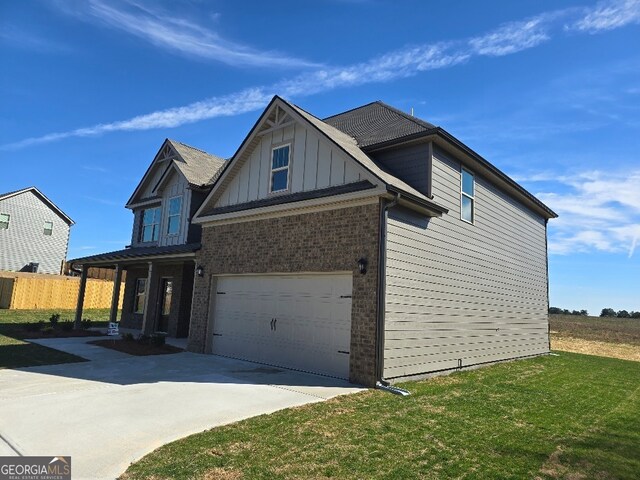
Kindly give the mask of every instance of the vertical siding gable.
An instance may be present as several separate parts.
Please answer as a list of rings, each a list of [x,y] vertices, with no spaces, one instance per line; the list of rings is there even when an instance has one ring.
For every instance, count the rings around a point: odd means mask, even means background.
[[[264,134],[251,152],[247,152],[245,162],[234,175],[216,200],[215,207],[234,205],[269,197],[272,148],[289,143],[291,154],[289,176],[290,188],[289,192],[294,193],[313,190],[356,182],[364,178],[367,173],[339,148],[310,128],[301,123],[297,122],[291,125]]]
[[[435,201],[449,209],[449,213],[420,225],[413,214],[397,209],[390,213],[388,221],[385,308],[385,375],[390,378],[458,367],[461,360],[462,366],[548,352],[548,339],[546,249],[546,229],[544,219],[504,193],[482,177],[476,175],[476,213],[474,225],[460,220],[460,163],[436,148],[433,160],[433,192]]]
[[[11,216],[9,228],[5,230],[0,230],[0,270],[18,271],[31,262],[39,263],[39,273],[59,274],[62,262],[66,259],[70,229],[67,223],[35,194],[31,190],[0,201],[0,213],[7,213]],[[44,235],[44,221],[49,221],[53,223],[53,229],[51,237]]]

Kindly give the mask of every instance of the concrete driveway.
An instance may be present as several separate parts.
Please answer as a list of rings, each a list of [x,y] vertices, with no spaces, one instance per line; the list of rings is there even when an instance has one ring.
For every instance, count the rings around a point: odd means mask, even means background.
[[[112,479],[123,473],[129,464],[167,442],[220,425],[294,406],[323,401],[338,395],[360,391],[358,387],[339,380],[215,356],[184,353],[157,356],[135,357],[87,344],[89,338],[41,340],[37,342],[91,359],[89,362],[8,370],[0,370],[0,455],[72,455],[72,479]]]

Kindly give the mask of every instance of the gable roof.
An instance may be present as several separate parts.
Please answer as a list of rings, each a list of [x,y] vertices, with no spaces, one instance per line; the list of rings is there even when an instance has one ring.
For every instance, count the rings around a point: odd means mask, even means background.
[[[355,139],[360,147],[368,147],[390,141],[425,133],[434,130],[436,126],[405,113],[380,101],[376,101],[369,104],[338,114],[325,118],[324,122],[346,133]]]
[[[144,174],[142,179],[127,202],[126,207],[149,199],[138,199],[138,202],[133,202],[136,196],[148,179],[154,167],[164,154],[170,149],[172,158],[164,171],[160,180],[154,188],[161,183],[162,180],[169,171],[173,169],[177,170],[187,181],[190,187],[197,188],[206,188],[211,186],[217,178],[226,162],[223,158],[206,152],[178,141],[166,138],[158,152]]]
[[[1,194],[0,195],[0,200],[6,199],[31,191],[37,196],[46,204],[57,214],[70,226],[76,223],[68,216],[56,205],[47,197],[34,186],[30,187],[25,188]]]
[[[557,218],[557,214],[533,195],[503,172],[452,135],[442,128],[403,112],[380,101],[377,101],[324,119],[325,122],[346,133],[354,138],[362,149],[367,152],[392,146],[396,144],[430,136],[442,145],[452,148],[465,154],[480,166],[494,181],[504,187],[548,217]]]
[[[258,128],[267,117],[268,112],[276,105],[288,111],[296,120],[309,125],[344,152],[350,158],[383,183],[388,190],[405,194],[406,198],[417,203],[437,215],[448,212],[445,208],[437,204],[420,192],[396,177],[385,171],[358,147],[356,140],[345,133],[328,124],[297,106],[276,95],[267,106],[232,158],[227,163],[213,186],[211,191],[196,213],[193,219],[206,215],[212,210],[209,203],[233,168],[245,151],[251,144],[258,132]]]

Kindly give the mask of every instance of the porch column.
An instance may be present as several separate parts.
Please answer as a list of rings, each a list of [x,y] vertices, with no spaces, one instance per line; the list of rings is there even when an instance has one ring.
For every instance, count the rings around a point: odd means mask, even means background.
[[[85,265],[83,265],[81,274],[80,285],[78,295],[77,304],[74,323],[74,329],[81,329],[81,322],[83,314],[83,306],[85,294],[86,286],[88,271],[88,267]]]
[[[111,305],[109,321],[113,323],[117,321],[117,317],[118,307],[120,295],[122,275],[122,268],[120,264],[116,264],[115,268],[115,272],[113,288]]]
[[[144,308],[142,326],[142,334],[149,335],[153,332],[155,325],[155,307],[157,293],[156,276],[155,268],[152,262],[148,262],[148,273],[145,290]]]

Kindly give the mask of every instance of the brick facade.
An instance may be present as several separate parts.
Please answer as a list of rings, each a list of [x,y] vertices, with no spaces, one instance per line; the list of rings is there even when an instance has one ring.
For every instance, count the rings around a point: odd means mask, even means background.
[[[369,386],[375,385],[375,361],[379,224],[379,203],[367,205],[246,222],[205,227],[202,233],[202,248],[197,254],[197,264],[204,266],[205,275],[201,278],[196,277],[188,349],[200,353],[208,351],[211,332],[209,323],[210,293],[213,277],[217,275],[247,273],[283,273],[353,271],[353,276],[350,369],[350,381]],[[368,260],[367,274],[359,274],[357,262],[362,256]]]
[[[162,264],[154,265],[154,275],[158,280],[147,287],[147,295],[151,295],[149,305],[151,309],[150,317],[155,323],[160,312],[162,297],[160,278],[171,278],[173,282],[172,298],[167,333],[173,337],[186,337],[188,333],[194,270],[194,261],[190,260],[179,264]],[[143,315],[134,313],[135,291],[137,279],[142,278],[147,278],[148,273],[147,264],[143,267],[133,266],[127,268],[127,273],[121,318],[121,326],[125,328],[142,329]]]

